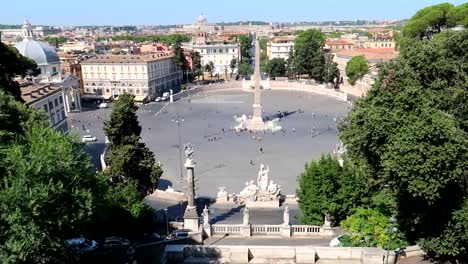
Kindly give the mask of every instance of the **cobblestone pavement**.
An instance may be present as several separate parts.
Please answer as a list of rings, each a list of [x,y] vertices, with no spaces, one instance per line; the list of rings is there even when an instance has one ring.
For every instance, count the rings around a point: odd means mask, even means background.
[[[164,190],[169,185],[178,190],[185,191],[185,181],[180,181],[181,169],[180,163],[178,127],[173,120],[178,116],[184,120],[180,125],[181,143],[190,142],[195,145],[195,159],[197,163],[195,172],[198,196],[215,196],[218,191],[218,187],[225,186],[228,193],[239,193],[243,188],[246,181],[256,180],[260,164],[263,163],[270,166],[270,179],[282,186],[284,194],[294,194],[297,187],[297,177],[303,170],[305,163],[320,157],[321,153],[331,152],[337,144],[337,130],[335,120],[340,120],[350,109],[349,103],[326,97],[303,92],[287,91],[262,91],[263,114],[271,116],[286,110],[290,114],[279,123],[285,129],[285,133],[267,134],[235,133],[229,129],[234,125],[233,115],[252,114],[253,93],[238,91],[220,91],[200,93],[168,105],[156,117],[155,115],[166,103],[152,103],[140,107],[138,114],[142,127],[142,139],[156,155],[156,159],[161,162],[164,172],[159,188]],[[109,117],[111,109],[98,109],[71,114],[69,123],[74,126],[72,132],[79,135],[90,134],[96,136],[99,141],[88,144],[88,149],[97,167],[99,154],[105,148],[102,121]],[[186,169],[182,169],[184,176]],[[262,147],[263,153],[259,152]]]

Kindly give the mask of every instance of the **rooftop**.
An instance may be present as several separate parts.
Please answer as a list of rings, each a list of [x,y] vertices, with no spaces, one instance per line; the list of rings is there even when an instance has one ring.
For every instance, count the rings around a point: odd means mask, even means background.
[[[25,86],[21,87],[21,92],[22,92],[21,96],[23,100],[24,100],[26,104],[31,104],[39,100],[62,90],[62,87],[58,86],[52,86],[49,84],[30,84]]]
[[[83,61],[82,64],[97,63],[138,63],[151,62],[165,59],[172,58],[174,54],[168,53],[154,53],[156,54],[144,55],[100,55]]]
[[[338,40],[327,40],[326,43],[328,45],[354,45],[353,43],[345,40],[340,39]]]
[[[339,56],[348,57],[352,57],[362,55],[368,60],[371,61],[385,61],[397,58],[399,54],[400,53],[393,48],[356,48],[352,50],[341,50],[336,52],[336,55]]]

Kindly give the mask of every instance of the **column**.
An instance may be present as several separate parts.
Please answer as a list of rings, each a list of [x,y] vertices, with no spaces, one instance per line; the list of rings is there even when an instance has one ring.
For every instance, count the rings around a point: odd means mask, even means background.
[[[195,203],[194,180],[194,167],[195,163],[193,159],[193,155],[194,149],[193,144],[187,143],[184,147],[184,152],[186,156],[186,161],[184,166],[186,167],[187,171],[187,198],[188,202],[187,207],[184,214],[184,228],[193,231],[199,231],[199,217],[197,212]]]

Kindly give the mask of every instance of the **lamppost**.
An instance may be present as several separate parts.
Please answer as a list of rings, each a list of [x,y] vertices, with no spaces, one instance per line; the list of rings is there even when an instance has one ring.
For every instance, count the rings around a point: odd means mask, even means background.
[[[177,124],[178,132],[178,141],[179,157],[180,173],[180,177],[179,182],[183,182],[183,174],[182,157],[181,138],[180,126],[183,121],[184,123],[184,119],[179,116],[178,116],[171,120],[171,121],[176,123]]]
[[[392,217],[389,218],[390,226],[386,230],[389,236],[389,240],[388,242],[387,249],[386,264],[389,264],[389,253],[390,249],[391,239],[392,234],[396,233],[397,231],[397,227],[395,227],[396,218],[392,216]]]
[[[165,214],[166,228],[166,237],[169,237],[169,231],[168,216],[168,210],[166,207],[164,210]]]

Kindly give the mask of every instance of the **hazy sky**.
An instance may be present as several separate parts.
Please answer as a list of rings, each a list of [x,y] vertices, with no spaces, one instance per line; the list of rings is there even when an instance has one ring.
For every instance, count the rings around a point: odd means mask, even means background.
[[[247,20],[260,20],[270,22],[315,21],[332,20],[379,19],[409,18],[418,10],[429,5],[447,2],[457,5],[466,2],[462,0],[334,0],[210,0],[76,0],[72,1],[44,0],[26,0],[20,1],[2,0],[0,14],[0,24],[21,24],[26,17],[34,24],[53,25],[147,25],[168,24],[185,24],[194,22],[202,12],[207,18],[208,22],[223,22]]]

